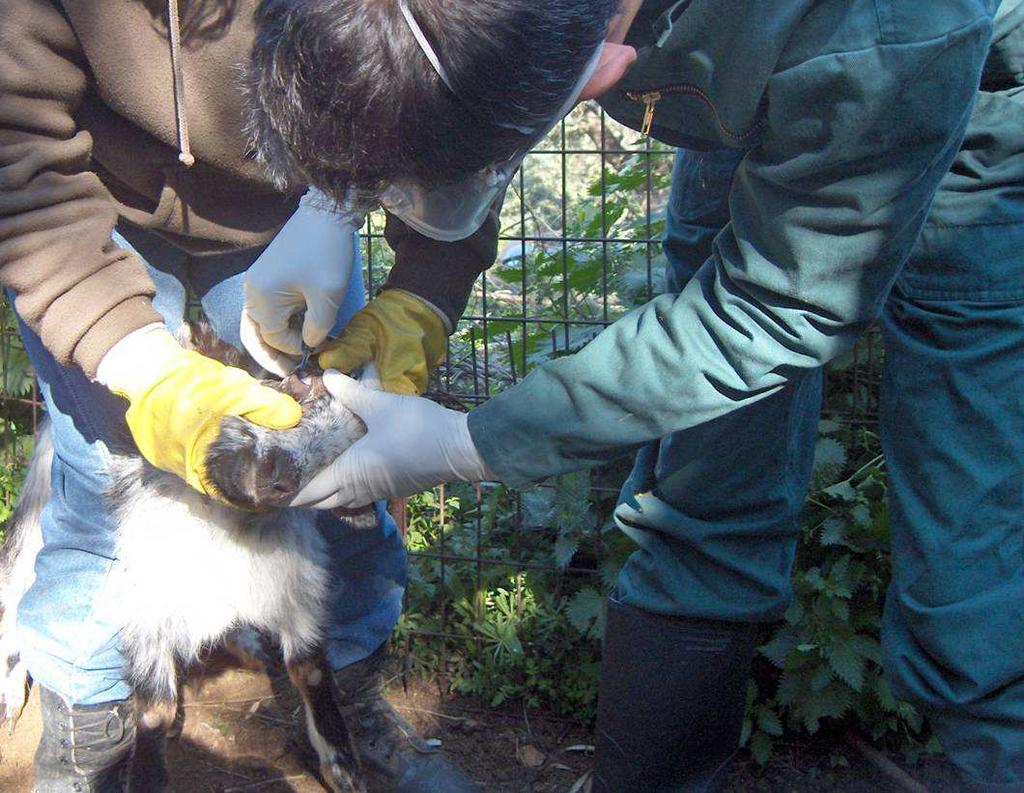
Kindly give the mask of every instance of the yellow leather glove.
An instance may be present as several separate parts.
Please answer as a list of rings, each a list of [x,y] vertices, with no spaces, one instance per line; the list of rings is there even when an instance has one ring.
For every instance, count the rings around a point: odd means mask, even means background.
[[[292,398],[264,386],[240,369],[229,367],[195,352],[184,350],[162,325],[138,330],[116,344],[100,363],[97,378],[111,390],[127,398],[130,404],[125,418],[142,455],[156,467],[177,474],[196,490],[219,499],[219,494],[206,477],[205,460],[208,448],[217,437],[222,419],[227,416],[238,416],[272,429],[285,429],[296,425],[301,419],[302,409]]]
[[[402,290],[390,289],[382,292],[355,315],[337,339],[329,344],[318,356],[319,365],[325,369],[336,369],[348,373],[370,362],[376,363],[383,389],[393,393],[417,396],[425,391],[429,375],[444,359],[447,335],[447,328],[438,311],[416,296]]]

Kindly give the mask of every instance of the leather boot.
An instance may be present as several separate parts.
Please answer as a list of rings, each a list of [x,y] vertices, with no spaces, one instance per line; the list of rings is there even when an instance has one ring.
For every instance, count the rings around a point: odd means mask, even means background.
[[[43,731],[34,759],[35,779],[35,793],[124,793],[127,789],[129,771],[136,738],[136,719],[134,701],[130,700],[89,706],[70,706],[57,694],[40,685],[41,710]]]
[[[479,788],[471,782],[437,748],[427,745],[382,697],[383,670],[388,648],[387,642],[368,658],[334,672],[334,679],[338,689],[339,705],[351,731],[356,752],[361,762],[367,786],[367,793],[479,793]]]
[[[719,790],[727,762],[737,750],[744,713],[749,672],[757,630],[757,625],[655,615],[610,599],[598,705],[596,749],[592,793],[685,793]]]

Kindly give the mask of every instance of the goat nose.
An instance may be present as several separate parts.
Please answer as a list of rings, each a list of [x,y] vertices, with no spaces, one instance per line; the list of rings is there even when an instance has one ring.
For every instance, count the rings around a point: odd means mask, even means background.
[[[290,454],[280,449],[273,449],[258,460],[253,495],[254,501],[258,507],[271,507],[280,506],[299,490],[300,485],[298,464]]]
[[[300,480],[298,467],[293,457],[285,453],[276,454],[273,463],[271,482],[275,492],[292,494],[298,491],[300,486]]]

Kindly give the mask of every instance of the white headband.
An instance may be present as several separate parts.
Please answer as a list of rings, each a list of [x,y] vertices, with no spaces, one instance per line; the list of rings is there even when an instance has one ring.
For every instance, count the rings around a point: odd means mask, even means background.
[[[443,83],[455,98],[462,102],[462,98],[455,89],[436,53],[408,6],[407,0],[398,0],[399,8],[409,28],[422,51]],[[602,49],[600,45],[588,65],[577,89],[581,90],[583,86],[596,69]],[[536,133],[540,126],[530,127],[525,127],[513,124],[492,121],[496,126],[513,130],[524,135],[531,135]]]
[[[399,0],[399,8],[412,33],[424,54],[442,81],[451,93],[459,97],[447,75],[436,53],[430,44],[424,32],[417,22],[407,4],[406,0]]]

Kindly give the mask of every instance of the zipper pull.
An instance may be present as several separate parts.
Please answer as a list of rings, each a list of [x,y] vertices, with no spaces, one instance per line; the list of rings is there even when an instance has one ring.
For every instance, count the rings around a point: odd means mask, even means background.
[[[655,114],[655,104],[663,97],[660,91],[652,91],[640,95],[639,98],[645,105],[645,109],[641,129],[641,134],[648,137],[653,126]]]

